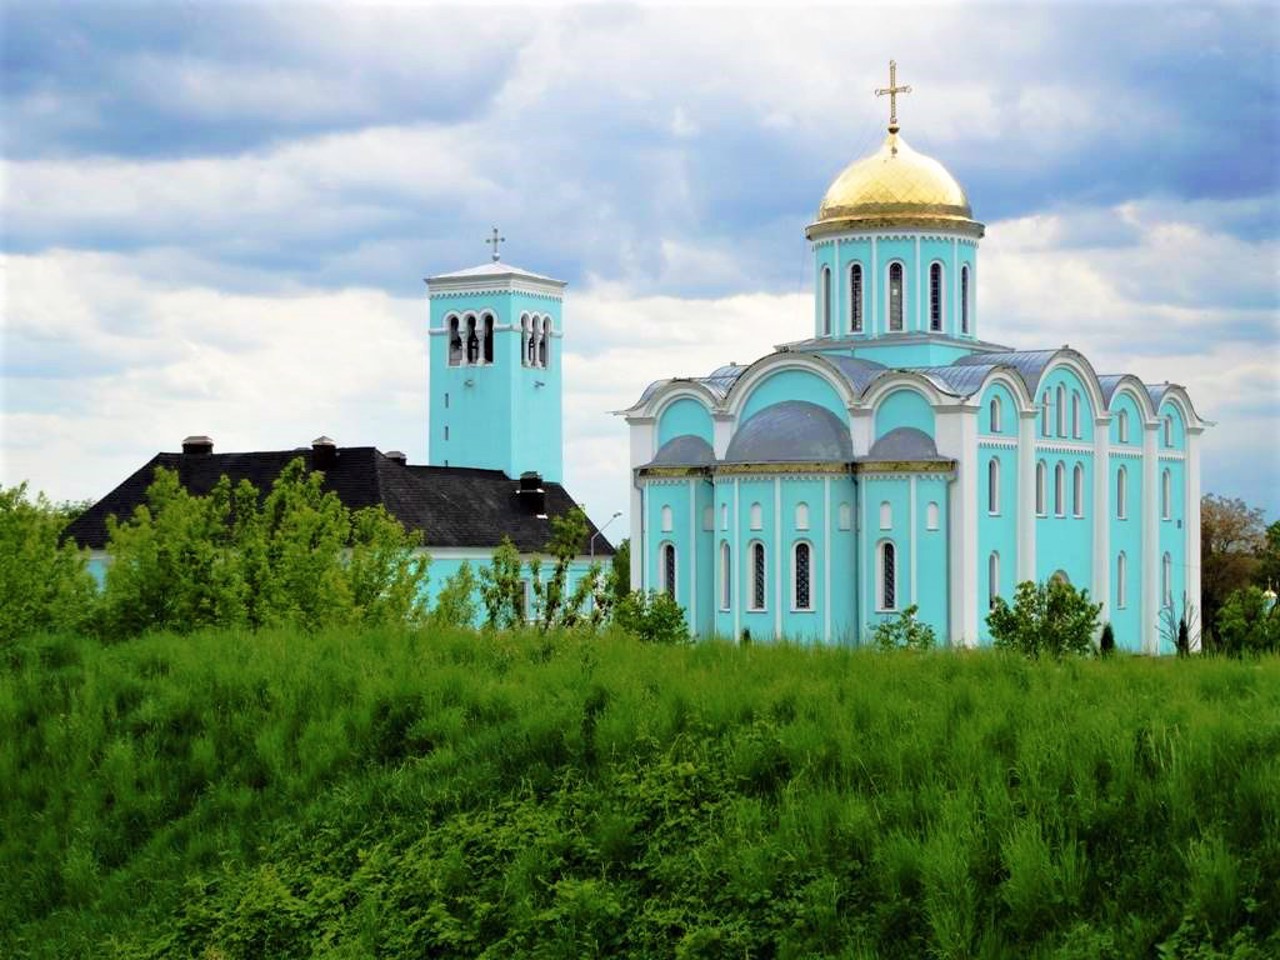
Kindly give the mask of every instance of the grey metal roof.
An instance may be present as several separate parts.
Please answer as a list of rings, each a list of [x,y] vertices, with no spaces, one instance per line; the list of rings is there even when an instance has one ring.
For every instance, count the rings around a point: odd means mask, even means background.
[[[946,459],[939,457],[934,440],[929,435],[918,429],[910,427],[899,427],[890,431],[876,441],[871,447],[865,460],[876,461],[913,461]]]
[[[882,364],[864,358],[834,355],[823,355],[822,359],[833,366],[850,385],[856,396],[860,396],[865,392],[878,376],[888,369]]]
[[[439,280],[456,279],[496,278],[510,276],[543,281],[547,281],[563,285],[565,282],[518,267],[508,263],[490,261],[480,265],[430,277],[428,283]]]
[[[1035,351],[1014,351],[1003,353],[989,353],[975,354],[957,359],[952,366],[971,366],[1004,365],[1014,368],[1022,377],[1029,393],[1034,394],[1037,390],[1039,379],[1048,365],[1059,352],[1058,349]]]
[[[738,428],[726,452],[725,461],[737,463],[823,461],[847,462],[852,460],[852,444],[849,430],[842,420],[825,408],[805,401],[784,401],[766,408],[753,416]]]
[[[912,371],[927,376],[947,392],[960,397],[969,397],[980,389],[986,377],[996,368],[998,364],[967,364],[963,366],[954,365],[935,367],[917,368]]]
[[[1126,377],[1123,373],[1116,375],[1108,375],[1098,376],[1097,378],[1104,402],[1109,407],[1112,398],[1121,381]]]
[[[715,462],[714,450],[706,440],[698,436],[685,434],[675,437],[663,444],[654,457],[649,466],[699,466],[708,465]]]
[[[1160,384],[1146,384],[1146,389],[1151,400],[1153,408],[1158,411],[1163,400],[1171,385],[1167,382]]]

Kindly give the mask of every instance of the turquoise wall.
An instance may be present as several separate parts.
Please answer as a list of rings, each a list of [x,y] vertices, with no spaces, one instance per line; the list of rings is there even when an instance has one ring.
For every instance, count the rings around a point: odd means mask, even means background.
[[[1140,407],[1128,393],[1118,392],[1112,397],[1110,409],[1112,416],[1110,427],[1109,442],[1112,447],[1131,447],[1141,451],[1143,434],[1143,415]],[[1121,410],[1126,413],[1128,420],[1128,439],[1123,444],[1120,439],[1119,424]]]
[[[933,437],[935,432],[935,422],[933,409],[924,395],[913,389],[904,387],[893,390],[876,405],[875,420],[875,431],[877,439],[894,429],[901,427],[912,427],[920,430]]]
[[[993,383],[984,390],[981,396],[981,403],[978,413],[978,434],[997,435],[1015,440],[1019,437],[1019,414],[1016,398],[1012,391],[1003,384]],[[998,397],[1001,407],[1001,428],[999,432],[993,431],[990,414],[991,400]]]
[[[1093,454],[1065,453],[1049,450],[1039,450],[1039,458],[1047,464],[1045,515],[1036,517],[1037,581],[1044,581],[1060,570],[1066,573],[1072,585],[1079,589],[1092,587],[1092,486]],[[1076,464],[1083,465],[1083,516],[1074,516],[1072,497],[1073,470]],[[1065,465],[1063,515],[1058,515],[1055,510],[1054,471],[1059,461]]]
[[[843,422],[848,422],[848,411],[835,388],[825,379],[817,374],[807,370],[789,369],[770,374],[752,388],[738,415],[739,424],[745,423],[750,417],[764,409],[782,401],[797,400],[810,402],[829,410]]]
[[[933,627],[940,645],[946,645],[949,636],[948,555],[948,479],[935,475],[920,475],[916,482],[917,576],[919,588],[914,600],[919,606],[918,618]],[[938,504],[939,522],[937,531],[927,529],[927,509],[930,502]]]
[[[989,644],[991,637],[985,620],[990,595],[989,558],[994,551],[999,557],[997,593],[1012,603],[1016,584],[1017,560],[1017,505],[1018,499],[1017,450],[980,443],[978,449],[977,473],[978,481],[978,549],[976,558],[979,605],[979,642]],[[999,511],[993,515],[989,510],[990,475],[989,462],[993,459],[999,462]]]
[[[690,435],[702,438],[710,444],[714,444],[714,430],[710,412],[700,401],[686,397],[675,400],[668,405],[659,413],[658,428],[658,447],[672,439],[682,435]]]
[[[1109,537],[1111,590],[1110,617],[1118,647],[1133,652],[1141,651],[1141,612],[1142,590],[1141,574],[1144,564],[1142,544],[1143,474],[1141,457],[1113,452],[1110,457],[1108,501],[1110,505]],[[1116,500],[1117,476],[1122,468],[1126,469],[1128,487],[1126,517],[1121,520]],[[1123,608],[1119,602],[1118,557],[1123,552],[1126,556],[1128,573]],[[1135,452],[1140,452],[1140,442],[1135,445]]]
[[[772,479],[743,478],[739,479],[740,489],[740,504],[737,521],[737,539],[740,554],[735,563],[738,574],[734,586],[738,604],[741,610],[739,621],[742,629],[749,629],[753,639],[763,640],[774,636],[775,584],[776,557],[773,534],[775,513]],[[766,546],[766,575],[765,606],[763,610],[751,610],[751,566],[749,560],[749,545],[756,540]],[[751,529],[752,503],[759,503],[761,507],[761,529]]]
[[[1038,411],[1046,390],[1050,397],[1050,408],[1049,429],[1047,433],[1043,430],[1043,417],[1037,417],[1037,436],[1091,443],[1093,438],[1094,422],[1095,417],[1089,395],[1082,382],[1072,369],[1060,366],[1041,379],[1035,399]],[[1061,434],[1057,428],[1057,389],[1060,385],[1063,389],[1064,415]],[[1078,397],[1080,412],[1080,430],[1078,434],[1073,431],[1071,408],[1073,395]]]

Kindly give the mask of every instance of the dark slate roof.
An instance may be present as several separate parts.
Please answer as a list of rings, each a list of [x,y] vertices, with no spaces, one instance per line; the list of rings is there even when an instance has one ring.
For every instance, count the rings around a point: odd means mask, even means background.
[[[784,401],[768,407],[754,415],[737,430],[726,452],[725,461],[739,463],[834,461],[847,462],[852,460],[852,446],[848,427],[830,411],[818,405],[803,401]]]
[[[890,431],[875,441],[864,460],[871,461],[913,461],[946,459],[939,456],[933,438],[919,429],[908,427],[899,427]]]
[[[421,530],[426,547],[496,548],[506,534],[521,552],[541,552],[551,536],[550,520],[536,516],[519,502],[516,493],[519,483],[501,471],[456,467],[410,466],[389,458],[373,447],[338,447],[336,462],[323,470],[325,490],[334,492],[350,510],[381,504],[409,530]],[[182,485],[193,495],[206,495],[225,473],[234,484],[246,479],[265,494],[284,467],[295,458],[302,458],[310,470],[314,462],[312,448],[294,450],[215,454],[159,453],[74,521],[63,534],[85,548],[104,549],[107,541],[106,518],[111,515],[125,521],[145,499],[145,493],[159,465],[177,472]],[[566,514],[576,503],[560,484],[543,481],[547,516]],[[603,536],[597,536],[595,555],[610,556],[614,549]],[[599,531],[588,519],[588,533],[581,552],[588,553],[590,537]]]
[[[701,466],[713,464],[715,460],[713,447],[702,437],[687,434],[672,438],[662,445],[648,466]]]
[[[837,369],[844,379],[848,382],[856,396],[861,396],[877,377],[888,369],[883,364],[864,358],[835,355],[821,355],[823,359]]]

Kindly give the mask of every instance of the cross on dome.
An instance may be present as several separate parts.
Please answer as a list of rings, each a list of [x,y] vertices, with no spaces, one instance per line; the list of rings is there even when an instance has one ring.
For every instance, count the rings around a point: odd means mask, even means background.
[[[889,60],[889,86],[885,88],[879,88],[875,90],[875,95],[879,97],[887,94],[890,98],[890,120],[888,131],[895,134],[899,131],[896,109],[896,98],[899,93],[911,93],[910,85],[898,86],[896,80],[896,60]]]
[[[498,228],[495,226],[492,230],[492,236],[484,241],[488,245],[493,247],[491,256],[494,263],[500,261],[500,254],[498,250],[498,243],[505,242],[506,238],[499,236]]]

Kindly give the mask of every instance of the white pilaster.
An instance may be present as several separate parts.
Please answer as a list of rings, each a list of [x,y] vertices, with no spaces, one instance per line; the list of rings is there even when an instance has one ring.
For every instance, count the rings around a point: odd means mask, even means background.
[[[1111,554],[1109,539],[1111,509],[1109,502],[1110,483],[1109,456],[1109,433],[1110,415],[1104,415],[1095,417],[1094,430],[1094,476],[1092,504],[1093,518],[1093,579],[1092,586],[1093,600],[1102,604],[1099,621],[1105,624],[1110,618]]]
[[[740,514],[740,479],[735,476],[733,482],[732,537],[732,552],[731,565],[736,571],[746,569],[741,553]],[[733,610],[734,642],[738,644],[741,640],[741,609],[748,595],[745,591],[744,577],[737,576],[735,572],[731,594],[731,602]]]
[[[649,589],[649,556],[650,548],[648,531],[647,516],[649,501],[649,488],[647,482],[642,482],[640,512],[641,522],[640,527],[641,537],[639,541],[641,547],[640,554],[641,561],[638,578],[633,578],[633,588],[638,584],[638,589],[647,594]],[[634,543],[637,541],[633,541],[633,558],[634,556]]]
[[[854,456],[867,456],[873,441],[873,432],[874,426],[873,411],[867,407],[849,407],[851,442]]]
[[[937,447],[940,454],[956,461],[956,480],[951,486],[949,505],[949,591],[951,644],[972,646],[977,644],[979,616],[978,564],[977,549],[978,539],[977,406],[968,405],[937,412]]]
[[[1185,486],[1186,502],[1184,511],[1186,534],[1185,560],[1186,580],[1186,601],[1188,614],[1196,617],[1200,629],[1192,638],[1193,649],[1200,650],[1200,634],[1205,628],[1202,618],[1201,599],[1201,492],[1200,465],[1200,435],[1203,431],[1203,427],[1187,425],[1186,434]]]
[[[824,480],[824,500],[823,517],[824,521],[823,544],[823,601],[824,615],[823,642],[828,645],[832,642],[831,631],[831,613],[833,602],[831,587],[832,578],[831,569],[832,543],[838,524],[833,524],[831,510],[831,481],[828,475]]]
[[[871,308],[864,320],[864,329],[868,336],[878,335],[884,331],[876,327],[882,315],[879,305],[878,295],[880,263],[878,256],[878,239],[874,234],[871,238],[871,264],[869,273],[870,299]],[[859,449],[855,447],[855,453]]]
[[[732,437],[735,419],[730,413],[714,413],[713,418],[713,446],[715,457],[719,460],[725,457],[727,449]]]
[[[784,552],[782,530],[781,487],[780,478],[775,476],[773,482],[774,504],[774,564],[775,599],[774,610],[775,630],[774,639],[782,639],[782,618],[784,591],[783,576],[783,556]]]
[[[1036,514],[1035,510],[1036,460],[1035,434],[1038,414],[1034,407],[1031,411],[1018,410],[1019,441],[1017,463],[1018,470],[1016,527],[1017,531],[1017,553],[1015,575],[1015,585],[1024,581],[1036,581]]]
[[[909,564],[909,604],[918,604],[917,579],[917,556],[920,539],[918,535],[917,520],[917,477],[913,473],[909,479],[908,493],[909,497],[908,512]]]
[[[856,642],[860,645],[863,641],[866,617],[865,612],[874,608],[873,602],[868,602],[868,587],[874,592],[874,586],[866,575],[870,569],[868,556],[870,535],[867,522],[865,482],[857,482],[855,488],[856,527],[855,531],[856,551],[859,557],[855,579],[857,586],[853,628],[855,632]]]
[[[644,505],[643,482],[633,474],[633,481],[630,493],[630,583],[633,589],[642,589],[643,568],[645,553],[644,522]]]
[[[1141,626],[1143,650],[1148,653],[1157,653],[1159,649],[1159,585],[1161,561],[1158,532],[1159,493],[1157,487],[1158,447],[1157,442],[1158,421],[1144,422],[1141,503],[1142,531],[1142,587]]]
[[[700,521],[700,511],[697,500],[697,479],[689,478],[687,482],[688,486],[689,518],[689,545],[686,562],[689,569],[688,581],[689,585],[688,617],[690,628],[697,633],[697,600],[698,596],[697,569],[698,564],[697,547],[699,543],[698,532]]]
[[[927,329],[927,316],[923,306],[927,298],[927,290],[924,273],[924,268],[921,262],[921,238],[917,233],[914,238],[914,255],[916,271],[914,296],[915,302],[915,308],[912,312],[914,319],[914,325],[907,328],[919,332]]]

